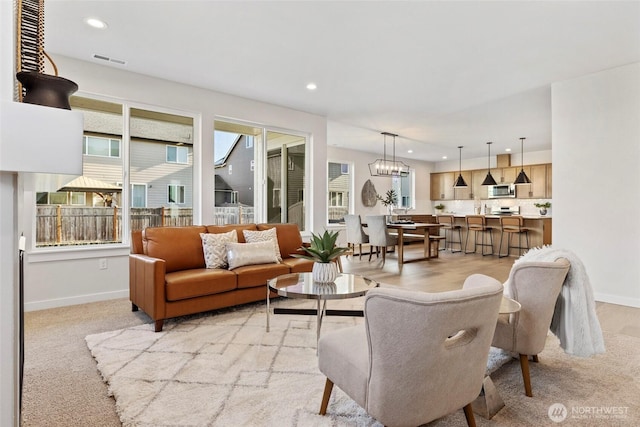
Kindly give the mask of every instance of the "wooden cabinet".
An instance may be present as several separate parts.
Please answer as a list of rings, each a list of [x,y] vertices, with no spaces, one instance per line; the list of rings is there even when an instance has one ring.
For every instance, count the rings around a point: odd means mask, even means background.
[[[454,200],[468,200],[472,199],[472,193],[473,189],[472,184],[472,171],[462,171],[461,174],[464,180],[467,185],[467,187],[454,188]],[[456,180],[460,173],[454,173],[455,178]]]
[[[487,187],[481,185],[486,175],[487,169],[481,170],[474,170],[462,171],[462,175],[468,187],[454,189],[453,185],[458,176],[459,172],[444,172],[431,174],[430,200],[461,200],[488,199]],[[516,198],[552,198],[551,164],[542,164],[540,165],[529,165],[522,167],[492,168],[492,175],[498,184],[509,184],[514,182],[521,169],[523,169],[531,181],[531,184],[520,185],[516,186]]]
[[[516,167],[506,167],[508,168],[503,168],[496,170],[494,177],[499,184],[510,184],[514,182],[519,171]]]
[[[488,186],[483,186],[482,183],[486,177],[487,173],[487,170],[473,170],[472,173],[472,191],[470,197],[472,199],[488,199]],[[492,171],[492,175],[497,182],[497,178]]]
[[[457,172],[455,176],[453,172],[445,172],[441,173],[432,173],[430,177],[431,181],[431,200],[450,200],[454,199],[454,191],[453,187],[457,174]]]
[[[530,180],[531,184],[518,185],[516,189],[516,194],[517,198],[547,198],[547,174],[546,176],[547,165],[540,165],[526,166],[523,168]]]

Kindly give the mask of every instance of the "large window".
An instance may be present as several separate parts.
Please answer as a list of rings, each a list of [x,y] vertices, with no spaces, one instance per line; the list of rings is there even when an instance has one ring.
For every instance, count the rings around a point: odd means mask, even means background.
[[[352,165],[349,163],[328,162],[328,212],[327,217],[329,223],[338,223],[344,221],[344,216],[353,210],[351,203],[351,196],[353,193]]]
[[[193,173],[193,118],[161,111],[133,108],[116,103],[74,96],[70,100],[72,109],[84,113],[83,174],[55,191],[36,188],[36,247],[120,243],[129,232],[151,226],[192,225]],[[123,121],[125,116],[131,117],[128,122]]]

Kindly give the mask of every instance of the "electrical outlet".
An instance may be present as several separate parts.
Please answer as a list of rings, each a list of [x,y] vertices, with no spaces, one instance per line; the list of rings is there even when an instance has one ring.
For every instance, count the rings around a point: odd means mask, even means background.
[[[100,258],[99,261],[99,269],[106,269],[108,268],[107,259],[105,258]]]

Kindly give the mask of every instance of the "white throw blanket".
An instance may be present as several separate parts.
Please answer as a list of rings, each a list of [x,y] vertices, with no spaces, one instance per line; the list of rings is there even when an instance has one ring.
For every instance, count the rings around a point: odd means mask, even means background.
[[[552,262],[560,258],[565,258],[570,262],[571,267],[565,280],[557,300],[550,328],[553,333],[559,338],[561,346],[567,354],[584,357],[606,352],[600,324],[596,314],[593,292],[585,267],[579,258],[572,251],[561,249],[556,249],[550,246],[545,246],[541,248],[533,248],[515,262],[533,262],[537,261]]]

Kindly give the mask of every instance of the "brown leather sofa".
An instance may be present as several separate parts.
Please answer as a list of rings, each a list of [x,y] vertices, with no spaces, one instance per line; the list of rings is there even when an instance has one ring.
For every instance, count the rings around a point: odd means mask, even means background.
[[[130,259],[130,297],[133,312],[141,309],[154,320],[156,333],[162,330],[165,319],[262,300],[266,298],[266,281],[282,274],[311,271],[314,262],[293,257],[289,254],[300,253],[299,249],[303,244],[298,226],[294,224],[243,224],[241,225],[170,227],[151,227],[141,231],[133,232]],[[236,230],[239,244],[245,242],[242,230],[265,230],[276,227],[277,240],[283,261],[278,263],[241,266],[232,270],[206,268],[200,233],[222,233]]]

